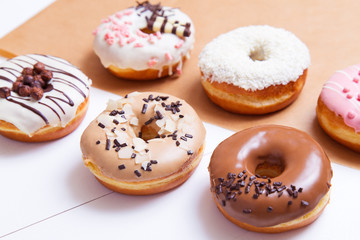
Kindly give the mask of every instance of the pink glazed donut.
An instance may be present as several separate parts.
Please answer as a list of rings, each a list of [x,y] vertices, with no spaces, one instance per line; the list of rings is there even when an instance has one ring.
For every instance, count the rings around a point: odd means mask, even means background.
[[[324,85],[318,100],[317,111],[317,117],[321,127],[322,127],[327,134],[340,143],[360,153],[360,63],[349,67],[343,70],[337,71],[334,74]]]

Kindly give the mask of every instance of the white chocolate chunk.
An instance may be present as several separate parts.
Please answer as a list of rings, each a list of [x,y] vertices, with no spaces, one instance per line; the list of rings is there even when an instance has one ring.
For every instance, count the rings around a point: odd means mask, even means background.
[[[134,126],[138,126],[139,121],[137,117],[133,117],[132,119],[131,117],[130,124]]]
[[[131,147],[127,146],[127,147],[122,148],[118,151],[118,155],[119,159],[130,159],[132,154],[133,154],[133,149]]]
[[[179,119],[179,115],[175,114],[171,114],[170,116],[173,121],[178,121]]]
[[[119,123],[123,123],[127,122],[127,119],[126,119],[122,117],[120,116],[122,115],[116,114],[118,115],[114,116],[114,120],[115,118]]]
[[[140,92],[136,91],[133,92],[128,94],[128,98],[137,96],[141,94]]]
[[[111,110],[117,109],[117,101],[110,99],[109,99],[107,103],[107,104],[106,110],[113,111]]]
[[[163,128],[165,124],[165,119],[163,118],[164,119],[160,119],[155,122],[158,127]]]
[[[147,141],[150,143],[151,142],[157,142],[162,143],[166,141],[162,138],[154,138]]]
[[[148,166],[149,161],[145,161],[141,163],[141,167],[145,170],[147,169],[147,164]]]
[[[106,128],[107,126],[107,128],[112,126],[113,122],[111,121],[113,121],[112,116],[111,118],[108,114],[104,113],[106,114],[102,114],[97,117],[97,121],[98,123],[102,123]]]
[[[128,137],[127,133],[126,133],[123,131],[115,131],[116,136],[116,140],[117,139],[119,143],[124,143],[128,142]]]
[[[142,154],[137,154],[135,158],[135,163],[137,164],[142,163],[146,161],[149,161],[150,159],[149,155],[148,154],[140,155]]]
[[[135,151],[140,152],[146,149],[147,145],[145,141],[143,139],[139,138],[134,138],[133,140],[133,144],[135,148],[134,149]]]
[[[166,119],[166,123],[164,128],[166,131],[171,133],[175,131],[176,129],[176,125],[174,121],[170,119]]]

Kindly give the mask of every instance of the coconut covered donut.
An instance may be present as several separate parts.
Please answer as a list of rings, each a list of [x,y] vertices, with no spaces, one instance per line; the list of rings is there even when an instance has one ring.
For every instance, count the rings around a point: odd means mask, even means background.
[[[201,160],[205,133],[205,129],[201,121],[195,112],[185,101],[166,94],[146,92],[142,93],[134,92],[117,101],[109,101],[107,109],[102,113],[87,127],[81,138],[81,147],[84,163],[100,182],[105,186],[115,191],[128,194],[143,195],[158,193],[174,188],[184,182],[192,173]]]
[[[258,232],[282,232],[302,227],[311,223],[319,216],[329,202],[332,172],[330,160],[319,144],[306,133],[290,127],[271,125],[252,127],[236,133],[218,145],[211,158],[209,169],[212,195],[217,207],[227,219],[245,229]]]
[[[262,114],[276,111],[285,107],[294,101],[298,96],[304,86],[308,68],[310,64],[310,57],[308,48],[293,34],[283,29],[266,26],[250,26],[248,27],[242,27],[221,35],[213,40],[204,47],[199,56],[199,65],[201,73],[202,83],[206,93],[213,102],[226,110],[237,113],[248,114]]]
[[[101,25],[94,32],[95,36],[93,45],[95,53],[99,56],[101,62],[105,68],[118,77],[136,80],[148,80],[173,75],[174,73],[181,74],[183,62],[190,56],[190,51],[193,47],[194,41],[194,28],[191,19],[177,8],[164,7],[159,4],[153,5],[146,1],[135,6],[118,12],[110,16],[103,20]]]
[[[346,68],[346,69],[338,71],[325,83],[318,99],[317,110],[317,117],[321,127],[323,128],[325,132],[335,140],[348,147],[360,153],[360,74],[360,64],[358,64]]]
[[[0,134],[12,139],[21,141],[36,142],[56,139],[64,136],[72,132],[81,122],[85,115],[88,106],[89,88],[92,81],[76,67],[71,64],[67,61],[53,56],[36,54],[29,54],[16,57],[8,60],[0,64]]]

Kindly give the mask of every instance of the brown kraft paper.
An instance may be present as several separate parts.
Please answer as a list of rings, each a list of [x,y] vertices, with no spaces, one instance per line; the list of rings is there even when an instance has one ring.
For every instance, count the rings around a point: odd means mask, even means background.
[[[157,91],[172,94],[184,99],[194,107],[203,121],[236,131],[262,124],[278,124],[294,127],[308,133],[322,145],[332,161],[341,164],[352,167],[360,168],[360,155],[335,142],[322,131],[316,119],[315,109],[317,100],[323,84],[335,71],[360,62],[360,46],[359,42],[360,16],[357,11],[360,7],[360,1],[352,0],[337,1],[315,0],[272,0],[226,0],[222,1],[210,0],[165,0],[160,2],[165,6],[178,7],[192,18],[196,29],[196,42],[190,58],[184,65],[183,74],[177,78],[171,77],[153,81],[139,82],[120,79],[113,76],[103,68],[98,58],[92,50],[92,31],[100,24],[100,20],[117,11],[135,5],[136,1],[102,0],[57,0],[57,1],[12,32],[0,39],[0,53],[6,57],[23,54],[34,53],[48,54],[61,57],[80,67],[93,81],[93,86],[114,93],[121,95],[134,91]],[[198,66],[198,56],[201,50],[207,43],[220,34],[242,26],[265,24],[286,29],[294,33],[309,47],[312,63],[308,71],[308,77],[304,88],[298,99],[288,107],[278,112],[261,116],[247,116],[229,113],[214,105],[206,96],[200,83],[200,72]]]

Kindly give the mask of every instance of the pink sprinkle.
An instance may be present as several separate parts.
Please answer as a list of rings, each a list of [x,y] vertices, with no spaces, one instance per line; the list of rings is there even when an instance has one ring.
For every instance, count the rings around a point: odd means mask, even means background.
[[[96,29],[92,32],[92,35],[96,35],[98,33],[99,29],[98,28]]]
[[[351,94],[347,94],[346,98],[347,97],[349,99],[351,99],[353,96]]]
[[[112,45],[114,43],[114,39],[112,38],[107,39],[106,41],[108,45]]]
[[[139,47],[143,47],[144,45],[141,43],[135,43],[134,46],[135,48]]]
[[[102,19],[101,22],[104,23],[108,23],[110,21],[107,17],[107,19]]]
[[[148,37],[148,34],[145,33],[138,29],[137,32],[137,34],[139,37],[146,38]]]
[[[169,61],[171,61],[173,59],[170,53],[168,52],[165,53],[165,58]]]
[[[359,102],[360,100],[360,94],[358,94],[357,99]]]
[[[359,79],[358,78],[354,78],[353,81],[353,82],[358,83],[359,83]]]
[[[124,45],[123,39],[120,37],[119,36],[118,45],[119,43],[120,47],[123,47]]]
[[[130,21],[124,21],[124,24],[131,25],[132,25],[132,22]]]
[[[152,34],[150,34],[148,40],[149,43],[154,44],[154,35]]]
[[[355,118],[355,114],[352,112],[348,112],[347,117],[350,119],[354,119]]]
[[[115,37],[111,34],[113,33],[107,32],[104,36],[104,40],[112,39]]]
[[[131,37],[128,41],[127,39],[127,44],[129,44],[135,41],[136,39],[133,37]]]
[[[151,67],[158,63],[158,60],[154,57],[150,59],[147,64],[150,68]]]
[[[360,75],[360,70],[358,73],[359,77]]]
[[[162,32],[157,31],[155,34],[156,37],[160,40],[162,38],[161,33]]]
[[[134,12],[131,10],[126,10],[123,14],[128,16],[132,14]]]
[[[343,93],[346,93],[350,91],[348,88],[344,88],[343,91]]]
[[[183,74],[182,73],[182,69],[179,67],[176,68],[176,73],[179,75]]]
[[[122,17],[122,14],[119,12],[118,12],[114,15],[119,19],[123,18]]]
[[[131,36],[130,35],[129,29],[127,25],[123,24],[122,25],[118,25],[118,28],[122,36],[127,37]]]
[[[181,47],[183,45],[184,41],[182,40],[181,40],[176,44],[175,45],[176,50],[177,49]]]

